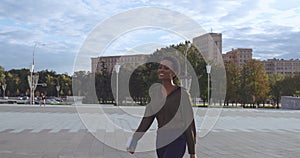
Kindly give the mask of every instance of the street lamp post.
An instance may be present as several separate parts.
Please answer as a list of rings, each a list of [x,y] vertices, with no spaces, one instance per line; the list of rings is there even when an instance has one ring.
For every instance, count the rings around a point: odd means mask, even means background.
[[[3,93],[3,99],[5,99],[5,92],[7,85],[8,84],[4,84],[2,85]]]
[[[57,93],[58,98],[59,96],[60,85],[57,85],[56,87]]]
[[[34,64],[32,64],[30,70],[30,78],[28,75],[28,80],[30,88],[30,104],[32,104],[32,98],[33,84],[33,78]]]
[[[118,105],[119,100],[118,96],[119,98],[118,93],[118,76],[121,65],[117,64],[115,65],[116,77],[116,105]]]
[[[210,87],[210,76],[211,70],[211,66],[209,63],[206,67],[208,76],[208,105],[210,105],[210,89],[209,91]]]
[[[38,85],[39,75],[38,73],[34,74],[33,73],[32,84],[33,84],[32,87],[32,104],[35,104],[34,100],[35,96],[35,94],[34,93]]]
[[[34,57],[36,49],[38,45],[45,46],[45,44],[37,42],[36,41],[34,46],[32,58],[32,63],[30,71],[30,79],[28,79],[30,88],[30,104],[34,104],[34,91],[36,84],[35,86],[34,75],[33,77],[34,71]]]
[[[187,48],[185,50],[185,54],[184,52],[185,56],[185,70],[182,84],[184,88],[186,88],[189,92],[191,80],[191,77],[188,76],[187,69],[187,55],[188,51],[191,46],[191,43],[187,43]]]

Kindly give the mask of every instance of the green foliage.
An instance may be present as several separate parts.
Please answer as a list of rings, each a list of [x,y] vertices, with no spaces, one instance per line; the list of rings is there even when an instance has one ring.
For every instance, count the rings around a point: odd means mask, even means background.
[[[150,101],[149,92],[149,88],[155,83],[161,83],[157,76],[158,63],[149,62],[136,68],[130,76],[130,78],[126,79],[130,71],[123,67],[129,67],[127,66],[122,66],[118,77],[123,80],[119,80],[119,88],[119,100],[124,100],[127,94],[122,94],[122,92],[127,90],[122,90],[122,88],[129,87],[129,92],[134,101],[142,105],[146,104]],[[102,71],[95,76],[96,92],[99,103],[110,103],[114,101],[112,93],[116,91],[115,87],[111,87],[111,83],[116,83],[116,76],[115,71],[109,73],[106,68],[104,62],[100,65]],[[187,50],[187,58],[191,64],[194,69],[193,69],[196,73],[200,88],[199,89],[203,92],[207,91],[207,76],[205,68],[206,64],[201,55],[199,51],[193,46]],[[174,50],[178,53],[185,55],[187,48],[187,42],[176,45],[172,45],[168,47],[156,50],[150,58],[154,58],[160,60],[166,56],[168,51],[174,51]],[[197,81],[194,80],[191,87],[192,87],[191,91],[196,88],[195,86]],[[75,73],[76,76],[87,76],[81,72],[77,72],[79,73]],[[74,84],[85,84],[83,83],[76,83],[78,82],[74,76],[73,80]],[[81,91],[82,95],[86,96],[86,89],[85,92]],[[194,94],[193,97],[200,97],[199,94]],[[179,80],[175,80],[176,83],[180,85]],[[203,93],[203,97],[207,95],[207,93]],[[82,90],[83,89],[88,86],[82,86]],[[189,74],[192,70],[188,70]],[[129,83],[124,82],[129,80]],[[202,84],[204,79],[205,84]],[[129,84],[128,87],[124,84]]]
[[[29,74],[30,73],[28,69],[23,69],[17,70],[13,69],[6,72],[5,79],[5,84],[7,85],[6,90],[7,97],[8,96],[15,96],[26,95],[26,92],[29,87],[27,77]]]
[[[291,96],[295,95],[296,92],[300,90],[300,75],[297,75],[293,76],[287,76],[282,80],[278,82],[279,91],[282,97],[283,96]]]
[[[42,70],[44,71],[35,72],[35,74],[39,74],[39,77],[38,84],[45,83],[48,85],[45,87],[38,85],[35,92],[39,95],[40,93],[44,93],[48,96],[57,96],[57,92],[56,87],[59,84],[61,88],[61,94],[59,95],[63,96],[72,95],[72,82],[71,77],[66,74],[62,74],[58,75],[55,71]],[[18,69],[20,70],[13,69],[8,71],[4,71],[4,70],[0,65],[0,83],[3,84],[5,83],[7,85],[6,90],[6,96],[14,97],[17,96],[29,96],[30,94],[30,88],[28,82],[28,76],[30,76],[30,72],[29,69]]]
[[[226,63],[225,65],[226,69],[227,81],[227,87],[226,100],[227,106],[229,102],[234,103],[242,103],[243,105],[248,104],[254,105],[255,103],[260,104],[258,103],[263,103],[267,100],[269,99],[270,89],[270,82],[268,77],[264,70],[263,66],[259,61],[255,60],[251,60],[240,67],[240,66],[233,63]]]
[[[227,105],[230,103],[255,104],[263,103],[269,99],[273,100],[275,104],[279,105],[281,96],[300,96],[300,74],[291,76],[283,76],[279,74],[274,74],[266,75],[262,64],[256,60],[252,60],[241,67],[232,63],[225,63],[227,82],[226,96],[225,101]],[[58,74],[54,71],[45,70],[38,72],[39,76],[39,83],[46,83],[47,87],[38,86],[36,90],[36,94],[44,93],[48,96],[58,96],[56,86],[60,84],[59,96],[73,95],[78,96],[85,96],[84,103],[115,103],[113,94],[116,90],[111,85],[116,82],[116,76],[115,71],[109,73],[104,63],[101,64],[101,72],[94,74],[88,72],[82,71],[75,72],[72,77],[65,74]],[[149,88],[155,83],[159,83],[160,81],[157,76],[158,63],[149,62],[136,68],[130,76],[128,76],[129,70],[122,66],[119,75],[119,84],[120,92],[127,91],[121,88],[127,88],[132,98],[139,104],[144,105],[150,101],[149,92]],[[180,53],[182,56],[186,56],[193,69],[187,69],[188,73],[195,72],[198,80],[192,80],[191,92],[195,92],[199,88],[201,93],[191,93],[191,97],[201,97],[203,101],[207,101],[207,94],[208,90],[207,83],[206,63],[202,57],[201,53],[192,45],[188,50],[187,48],[189,41],[157,50],[153,53],[152,57],[158,57],[163,58],[167,52],[176,50],[176,53]],[[6,71],[0,65],[0,84],[7,84],[6,92],[6,96],[22,96],[29,95],[28,77],[30,73],[29,69],[12,70]],[[222,70],[221,65],[214,64],[212,69],[215,73]],[[222,87],[218,81],[214,80],[209,84],[213,84],[217,87]],[[119,100],[125,100],[126,94],[119,93]],[[211,89],[215,93],[219,93]],[[177,84],[180,84],[177,79]],[[124,84],[129,84],[128,87]]]
[[[225,100],[228,106],[229,101],[231,103],[239,103],[237,102],[241,101],[241,96],[239,92],[241,87],[241,71],[238,65],[237,65],[232,62],[228,62],[230,63],[225,63],[226,72],[227,80],[227,89],[226,96]]]
[[[270,87],[271,91],[270,92],[270,97],[274,103],[275,104],[279,107],[281,96],[299,96],[300,86],[300,76],[299,74],[291,76],[284,76],[280,74],[271,74],[269,75]]]
[[[282,88],[280,84],[284,79],[284,76],[277,74],[269,74],[270,90],[270,99],[272,99],[275,105],[279,106],[281,95],[282,92],[281,91]]]
[[[150,101],[149,90],[152,84],[157,83],[161,82],[158,79],[157,75],[158,63],[146,63],[146,64],[139,66],[133,73],[130,77],[129,84],[129,91],[134,101],[142,105],[143,105],[149,102]]]
[[[104,71],[100,73],[96,73],[95,80],[96,94],[99,102],[102,103],[109,103],[113,101],[113,97],[111,85],[111,74],[108,73],[110,72]]]
[[[207,80],[206,65],[207,65],[198,49],[193,45],[188,49],[188,45],[190,42],[188,41],[183,42],[185,43],[181,43],[177,45],[173,45],[170,47],[174,48],[184,56],[186,55],[187,57],[188,62],[190,63],[193,69],[192,70],[188,69],[188,73],[190,73],[193,71],[194,71],[196,75],[198,80],[192,80],[191,86],[191,90],[190,90],[192,98],[193,97],[200,97],[204,100],[207,100]],[[200,95],[199,92],[198,94],[196,89],[200,89]],[[194,86],[197,85],[196,82],[198,82],[198,84],[199,87]],[[186,51],[187,49],[187,53]]]
[[[96,89],[95,90],[95,85],[97,80],[96,76],[98,75],[83,71],[77,71],[79,72],[75,72],[72,78],[73,88],[73,92],[72,92],[74,96],[84,96],[83,104],[84,103],[98,103],[97,97],[95,93]]]
[[[1,65],[0,68],[0,85],[4,84],[5,80],[5,71],[3,67]]]

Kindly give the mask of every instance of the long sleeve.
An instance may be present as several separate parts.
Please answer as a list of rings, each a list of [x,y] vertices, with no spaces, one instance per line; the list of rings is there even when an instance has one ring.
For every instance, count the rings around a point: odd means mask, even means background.
[[[189,154],[195,154],[196,150],[196,132],[194,119],[192,122],[185,132],[186,138],[187,138],[187,142],[188,150]]]
[[[196,130],[193,111],[191,101],[189,94],[185,91],[182,92],[183,106],[183,112],[186,128],[185,134],[187,139],[187,143],[188,149],[189,154],[195,154],[196,150]]]
[[[151,111],[149,107],[146,107],[146,108],[144,116],[141,121],[138,127],[133,136],[134,139],[139,140],[150,127],[152,124],[155,118],[155,115],[151,115],[149,116],[150,111]]]
[[[144,115],[137,129],[133,135],[132,140],[132,145],[135,146],[136,146],[138,140],[141,139],[141,138],[150,127],[156,117],[157,113],[162,106],[162,102],[165,100],[162,98],[161,91],[161,85],[158,84],[158,85],[153,86],[150,91],[151,102],[147,105],[145,110]]]
[[[141,121],[137,129],[130,140],[129,140],[130,142],[128,148],[128,149],[135,150],[138,141],[150,127],[153,122],[155,118],[155,115],[152,115],[150,116],[146,114],[148,113],[150,109],[146,107],[145,113],[144,116]]]

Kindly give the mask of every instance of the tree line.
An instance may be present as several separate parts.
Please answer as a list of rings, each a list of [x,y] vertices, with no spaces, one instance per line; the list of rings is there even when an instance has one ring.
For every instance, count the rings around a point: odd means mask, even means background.
[[[299,96],[300,84],[300,74],[293,75],[271,74],[266,74],[263,66],[261,62],[257,60],[253,59],[247,62],[243,65],[239,66],[231,62],[226,63],[227,89],[225,105],[229,105],[229,103],[237,105],[239,102],[243,106],[249,105],[253,107],[259,106],[261,103],[264,107],[265,103],[271,104],[275,107],[279,107],[281,96]]]
[[[112,94],[116,91],[115,87],[110,86],[116,83],[116,72],[114,71],[110,72],[107,67],[105,67],[106,63],[99,63],[98,67],[101,67],[101,71],[94,74],[92,73],[83,71],[75,72],[73,77],[74,90],[74,94],[85,96],[84,102],[89,103],[115,103],[114,95]],[[157,76],[157,71],[159,64],[156,62],[148,62],[144,64],[137,67],[128,78],[128,74],[131,71],[125,67],[127,66],[122,66],[118,75],[119,81],[119,85],[126,85],[124,86],[119,86],[119,100],[126,100],[126,97],[130,97],[139,104],[143,105],[150,102],[149,89],[154,83],[158,83],[160,82]],[[192,46],[188,49],[188,41],[176,45],[172,45],[168,47],[159,49],[152,54],[150,58],[161,58],[165,57],[166,52],[175,50],[184,55],[186,50],[187,50],[187,58],[196,72],[197,76],[197,81],[191,81],[193,86],[198,81],[199,84],[200,94],[192,94],[192,97],[200,97],[206,100],[207,88],[207,76],[205,68],[206,64],[199,51],[197,51],[196,47]],[[129,91],[130,95],[121,93],[125,91]],[[96,95],[91,91],[96,90]],[[195,87],[192,86],[191,90],[192,92]],[[178,78],[176,81],[179,84]],[[193,71],[189,69],[188,71]]]
[[[224,100],[220,100],[214,101],[224,103],[225,106],[241,104],[243,106],[256,106],[262,104],[270,103],[279,106],[281,96],[288,95],[300,95],[300,75],[286,76],[278,74],[271,74],[269,75],[265,73],[263,65],[257,60],[253,59],[242,65],[237,65],[231,62],[225,63],[226,79],[226,95]],[[74,76],[82,76],[79,78],[84,78],[83,85],[80,93],[85,93],[86,99],[87,102],[110,103],[116,103],[113,94],[116,90],[110,85],[116,83],[116,71],[109,72],[105,66],[105,63],[101,63],[102,71],[95,74],[83,72],[78,73]],[[137,102],[142,105],[146,104],[150,101],[149,90],[152,84],[160,82],[157,77],[156,71],[159,63],[151,63],[151,62],[140,66],[134,70],[129,79],[129,87],[130,96]],[[200,83],[197,85],[200,90],[200,94],[192,94],[192,97],[202,99],[204,105],[207,104],[208,98],[208,88],[207,84],[208,78],[206,71],[206,63],[197,48],[193,46],[187,50],[187,59],[191,64],[197,76],[197,80],[191,81]],[[188,41],[157,50],[153,54],[153,56],[157,55],[163,57],[163,54],[171,48],[175,48],[180,53],[184,54],[188,46]],[[95,86],[96,94],[96,100],[90,101],[88,100],[94,95],[88,94],[91,86],[97,85]],[[119,78],[123,79],[126,78],[127,70],[121,67]],[[119,93],[119,100],[125,100],[128,95]],[[123,85],[128,83],[121,83],[127,80],[119,80],[119,85]],[[93,83],[88,82],[89,78],[94,78]],[[192,82],[191,92],[195,88]],[[124,88],[122,86],[118,88]],[[123,91],[122,89],[118,91]]]
[[[36,88],[35,92],[35,96],[40,96],[41,92],[42,93],[48,96],[68,96],[72,95],[72,77],[67,75],[68,74],[58,74],[54,71],[44,70],[36,72],[34,74],[39,76],[38,82],[39,84]],[[28,69],[14,69],[7,71],[6,72],[2,66],[0,66],[0,85],[6,85],[5,91],[5,95],[4,93],[4,89],[2,87],[0,93],[1,93],[3,97],[4,95],[10,97],[29,96],[30,94],[30,88],[28,78],[29,75],[30,77],[30,70]],[[58,92],[56,86],[60,85],[59,90]]]
[[[278,74],[266,74],[263,65],[257,60],[254,59],[242,65],[237,65],[232,62],[225,63],[226,79],[226,94],[225,98],[217,98],[211,101],[222,103],[226,106],[232,105],[255,106],[262,104],[271,103],[275,106],[279,107],[280,100],[281,96],[300,96],[300,75],[295,75],[285,76]],[[40,93],[44,93],[49,96],[57,96],[56,86],[60,85],[59,96],[66,96],[70,95],[79,96],[84,96],[84,103],[92,103],[115,104],[115,98],[113,94],[116,90],[114,85],[116,82],[116,71],[110,72],[104,63],[99,63],[102,71],[95,73],[83,71],[77,71],[71,76],[64,74],[58,74],[54,71],[45,70],[37,72],[39,75],[39,83],[46,83],[47,87],[38,86],[35,92],[37,97]],[[139,104],[144,105],[150,101],[149,92],[149,88],[155,83],[159,83],[157,73],[158,63],[150,62],[139,66],[128,76],[131,71],[122,66],[119,75],[119,85],[124,85],[128,84],[128,86],[119,86],[119,100],[126,100],[129,94],[121,92],[128,91],[131,98]],[[194,71],[196,75],[196,79],[192,80],[191,92],[198,88],[200,89],[200,93],[191,93],[192,98],[201,98],[204,105],[208,103],[208,75],[206,71],[206,62],[196,47],[192,46],[188,48],[188,40],[186,42],[160,49],[155,51],[151,56],[157,56],[163,58],[165,53],[171,49],[175,49],[177,52],[187,56],[187,59],[191,65],[193,70],[188,69],[189,72]],[[0,85],[7,84],[6,91],[6,96],[28,96],[30,91],[27,78],[30,73],[29,69],[13,70],[6,71],[0,66]],[[213,91],[219,91],[210,88],[210,96]],[[219,68],[213,70],[217,72]],[[211,81],[210,85],[214,82],[218,81]],[[2,88],[0,93],[3,94]],[[180,84],[177,79],[177,84]]]

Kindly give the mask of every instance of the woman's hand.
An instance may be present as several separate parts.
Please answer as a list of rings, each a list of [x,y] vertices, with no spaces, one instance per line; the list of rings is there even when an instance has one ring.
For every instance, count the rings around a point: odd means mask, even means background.
[[[131,149],[128,149],[127,147],[127,152],[131,153],[129,154],[134,154],[135,151]]]
[[[196,154],[190,154],[190,158],[197,158]]]
[[[127,146],[126,148],[127,152],[132,153],[130,154],[134,154],[136,146],[137,146],[137,140],[132,137],[129,137],[127,143],[126,147]]]

